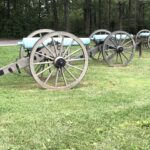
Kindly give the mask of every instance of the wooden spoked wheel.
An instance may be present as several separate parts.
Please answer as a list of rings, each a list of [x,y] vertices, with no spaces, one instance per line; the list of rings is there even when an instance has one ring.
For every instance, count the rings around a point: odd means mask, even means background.
[[[30,38],[35,37],[40,37],[40,38],[44,36],[44,35],[49,33],[54,32],[54,30],[48,29],[41,29],[37,30],[31,33],[26,37]],[[26,49],[22,46],[20,49],[19,56],[19,58],[28,57],[30,54],[30,50]],[[27,67],[23,69],[26,71],[29,75],[31,75],[29,67]]]
[[[80,82],[83,78],[88,68],[88,55],[85,47],[81,40],[72,34],[65,32],[52,32],[54,33],[47,34],[36,43],[33,48],[30,57],[30,67],[32,75],[36,81],[41,87],[49,89],[53,89],[57,90],[62,89],[67,89],[72,88],[78,84],[80,83]],[[44,66],[41,70],[41,65],[45,65]]]
[[[98,47],[98,51],[95,53],[91,53],[91,55],[90,55],[93,59],[98,60],[103,60],[102,52],[103,46],[103,44],[106,38],[101,40],[97,40],[93,37],[96,35],[103,36],[103,34],[105,38],[106,37],[111,34],[111,32],[107,30],[103,29],[99,29],[95,31],[90,35],[91,42],[92,41],[89,47],[91,49],[95,47]]]
[[[149,47],[148,43],[148,39],[150,34],[150,30],[144,29],[142,30],[140,30],[136,35],[136,43],[140,43],[141,41],[141,46],[144,48],[148,48]],[[144,34],[145,34],[145,35],[144,36]]]
[[[104,41],[103,51],[103,55],[104,59],[107,63],[108,65],[113,67],[118,66],[126,66],[130,63],[133,58],[135,50],[135,43],[133,39],[133,36],[126,32],[122,31],[117,31],[115,32],[114,32],[106,38],[105,43]]]

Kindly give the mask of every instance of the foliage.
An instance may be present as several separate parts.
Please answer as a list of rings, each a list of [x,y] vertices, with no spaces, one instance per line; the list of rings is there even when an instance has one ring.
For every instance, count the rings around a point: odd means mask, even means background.
[[[56,30],[64,30],[69,31],[78,35],[88,35],[94,30],[99,28],[103,28],[108,29],[112,31],[122,29],[134,33],[143,28],[149,28],[150,19],[150,4],[149,0],[115,0],[60,0],[62,1],[56,0],[12,0],[0,0],[0,37],[14,37],[12,38],[26,36],[34,30],[41,28],[48,28]]]

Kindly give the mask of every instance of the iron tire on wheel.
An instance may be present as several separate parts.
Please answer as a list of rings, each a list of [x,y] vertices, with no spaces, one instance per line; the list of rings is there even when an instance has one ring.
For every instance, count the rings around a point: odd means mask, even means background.
[[[112,67],[121,66],[126,66],[130,63],[134,56],[135,48],[135,42],[132,36],[128,33],[124,31],[117,31],[110,34],[106,39],[104,43],[103,50],[103,55],[104,59],[108,65]]]
[[[85,47],[81,40],[72,34],[65,32],[58,31],[60,32],[55,32],[45,35],[44,37],[37,41],[32,50],[30,57],[30,67],[32,75],[36,81],[42,88],[58,90],[65,89],[69,89],[74,87],[78,84],[79,84],[85,75],[88,68],[88,55]],[[36,69],[37,65],[42,64],[49,64],[49,66],[44,67],[46,68],[41,71],[40,69],[39,73]],[[65,45],[64,42],[67,38],[71,39],[71,41],[69,45]],[[37,55],[42,55],[43,59],[39,61],[38,61],[34,58],[39,56]],[[52,41],[48,43],[50,44],[45,45],[45,41],[49,41],[47,40]],[[39,48],[42,44],[43,46],[40,52]],[[73,43],[78,43],[78,46],[74,46]],[[40,76],[41,73],[44,74],[42,78]],[[58,43],[57,41],[58,37],[60,39]],[[57,48],[59,45],[59,49]],[[52,69],[49,71],[47,70]]]

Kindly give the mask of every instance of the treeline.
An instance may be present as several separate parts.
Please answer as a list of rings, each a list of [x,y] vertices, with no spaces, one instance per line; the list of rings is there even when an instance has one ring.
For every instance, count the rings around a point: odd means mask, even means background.
[[[102,28],[107,29],[111,31],[118,30],[125,30],[129,32],[135,33],[139,30],[145,28],[150,28],[150,0],[0,0],[0,38],[7,37],[16,37],[16,38],[28,35],[32,31],[42,28],[47,28],[57,30],[69,31],[77,35],[88,35],[94,30]]]

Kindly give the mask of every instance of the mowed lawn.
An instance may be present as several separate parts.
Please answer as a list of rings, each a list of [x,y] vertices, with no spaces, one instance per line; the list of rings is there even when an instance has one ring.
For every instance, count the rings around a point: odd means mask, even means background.
[[[0,150],[6,150],[10,149],[17,150],[47,150],[45,149],[54,150],[112,150],[116,149],[131,150],[150,150],[150,50],[143,53],[143,58],[138,58],[138,54],[136,51],[136,55],[132,63],[127,67],[121,67],[117,68],[109,67],[104,63],[90,60],[89,65],[89,69],[83,81],[74,89],[63,91],[54,91],[44,90],[38,87],[33,78],[28,76],[24,73],[21,75],[12,74],[0,77]],[[0,47],[0,66],[2,66],[12,62],[18,57],[19,47]]]

